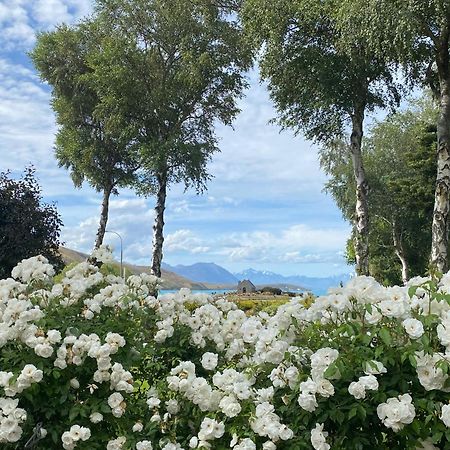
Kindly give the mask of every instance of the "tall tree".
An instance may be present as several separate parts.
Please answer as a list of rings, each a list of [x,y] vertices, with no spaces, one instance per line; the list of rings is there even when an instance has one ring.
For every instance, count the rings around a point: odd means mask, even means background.
[[[411,275],[424,275],[428,264],[434,197],[434,178],[436,169],[435,152],[436,131],[433,121],[435,114],[426,102],[418,106],[390,116],[385,120],[374,125],[365,141],[363,152],[364,162],[371,187],[369,195],[369,212],[372,219],[369,238],[370,254],[370,273],[380,281],[388,284],[406,282]],[[351,218],[351,209],[354,199],[352,175],[342,154],[342,147],[338,146],[322,152],[322,163],[330,178],[326,188],[332,194],[347,221]],[[352,247],[348,245],[350,260],[353,252]]]
[[[387,56],[403,66],[406,78],[413,84],[425,85],[432,90],[439,106],[439,114],[437,120],[437,170],[432,230],[431,265],[442,272],[448,270],[449,201],[450,197],[450,2],[446,0],[343,0],[341,4],[342,26],[341,32],[352,40],[358,39],[364,42],[369,49],[379,55]]]
[[[355,229],[356,269],[359,274],[368,274],[368,243],[369,223],[367,198],[368,186],[361,154],[364,116],[375,108],[398,103],[398,95],[389,67],[382,58],[376,58],[366,51],[363,42],[353,41],[351,52],[341,49],[343,44],[338,30],[338,2],[333,0],[298,0],[294,1],[276,0],[246,0],[243,7],[242,16],[247,29],[256,46],[262,48],[261,65],[262,77],[268,80],[270,93],[278,111],[278,119],[282,126],[292,128],[297,132],[303,132],[307,138],[326,145],[337,139],[344,139],[349,126],[351,131],[347,143],[350,150],[349,155],[355,180],[355,205],[353,217]]]
[[[52,104],[59,126],[56,138],[56,157],[60,165],[70,170],[72,179],[76,187],[80,187],[86,179],[96,191],[102,192],[100,221],[94,246],[96,249],[102,244],[106,229],[111,194],[118,195],[118,188],[128,186],[133,182],[137,163],[129,133],[130,127],[124,122],[110,109],[98,91],[90,62],[94,52],[101,51],[101,44],[103,37],[94,23],[83,23],[74,27],[61,26],[54,31],[38,34],[37,44],[31,54],[33,61],[41,76],[52,88]]]
[[[99,21],[112,31],[95,58],[95,73],[97,86],[107,99],[108,107],[120,112],[122,119],[133,128],[133,139],[139,149],[140,170],[137,188],[139,193],[156,195],[155,219],[153,229],[152,273],[160,277],[162,260],[164,216],[168,186],[172,183],[183,182],[186,188],[193,187],[199,192],[205,189],[208,178],[207,163],[218,148],[214,127],[218,121],[229,126],[239,110],[236,103],[246,85],[242,72],[251,65],[251,54],[244,42],[239,25],[232,14],[232,3],[215,4],[208,0],[98,0],[96,13]]]
[[[14,266],[23,259],[41,254],[47,258],[55,267],[60,268],[64,265],[59,252],[61,219],[54,204],[47,204],[42,201],[41,189],[34,175],[35,169],[29,166],[25,171],[21,179],[13,179],[8,172],[0,173],[0,279],[9,277]]]

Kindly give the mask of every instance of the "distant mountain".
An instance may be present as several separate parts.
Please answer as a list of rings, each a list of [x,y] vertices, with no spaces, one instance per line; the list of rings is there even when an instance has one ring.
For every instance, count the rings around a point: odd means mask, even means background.
[[[269,271],[259,271],[251,268],[238,273],[233,274],[239,279],[248,279],[258,286],[265,285],[276,285],[280,286],[284,285],[297,286],[310,291],[317,295],[321,295],[327,292],[328,288],[338,286],[341,282],[345,284],[351,277],[351,274],[345,274],[328,277],[310,277],[298,275],[292,276],[285,276]]]
[[[171,266],[163,262],[162,267],[166,270],[170,271],[196,282],[214,284],[235,286],[239,281],[233,274],[222,267],[214,263],[197,263],[189,266],[181,265]]]
[[[339,286],[340,282],[345,283],[352,277],[348,274],[322,278],[301,276],[284,276],[273,272],[250,269],[234,274],[214,263],[197,263],[189,266],[179,265],[173,266],[162,263],[162,289],[178,289],[182,287],[187,287],[191,289],[210,289],[235,288],[240,280],[249,279],[259,288],[266,286],[278,287],[286,291],[298,289],[310,291],[317,295],[325,294],[329,287]],[[89,255],[62,247],[60,247],[60,252],[66,264],[86,260]],[[144,272],[149,272],[149,268],[145,266],[140,266],[124,263],[127,272],[138,274]]]
[[[200,289],[214,289],[215,287],[192,281],[170,271],[162,269],[162,277],[161,289],[177,289],[185,287],[195,290]],[[59,247],[59,251],[65,263],[65,264],[78,263],[87,259],[89,255],[63,247]],[[131,273],[135,274],[139,274],[144,272],[148,273],[150,272],[149,267],[132,265],[133,264],[123,263],[127,274]],[[114,264],[118,267],[120,263],[116,262]]]

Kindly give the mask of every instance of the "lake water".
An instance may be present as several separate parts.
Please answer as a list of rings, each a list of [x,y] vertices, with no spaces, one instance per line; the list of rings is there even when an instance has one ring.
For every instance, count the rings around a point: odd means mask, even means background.
[[[211,290],[191,290],[192,293],[197,294],[206,294],[210,295],[219,294],[226,294],[232,292],[236,292],[235,290],[227,289],[215,289]],[[159,291],[161,295],[162,294],[174,293],[179,292],[179,289],[177,289],[169,290],[163,289]]]

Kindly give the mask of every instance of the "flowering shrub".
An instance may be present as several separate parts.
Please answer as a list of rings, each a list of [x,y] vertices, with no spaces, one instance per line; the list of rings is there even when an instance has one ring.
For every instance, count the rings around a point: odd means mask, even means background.
[[[303,449],[422,449],[447,448],[450,444],[450,382],[448,377],[450,358],[450,273],[439,279],[413,279],[407,287],[382,287],[370,277],[359,277],[306,305],[298,297],[279,307],[272,316],[263,311],[250,317],[230,301],[192,294],[187,290],[154,298],[156,279],[145,274],[124,280],[85,262],[70,269],[55,281],[53,269],[42,256],[20,262],[8,280],[0,280],[0,444],[2,448],[179,450],[184,449],[248,450]]]

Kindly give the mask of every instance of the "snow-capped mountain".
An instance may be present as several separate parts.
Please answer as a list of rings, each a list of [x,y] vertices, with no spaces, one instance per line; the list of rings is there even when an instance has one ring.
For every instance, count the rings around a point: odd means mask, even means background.
[[[220,266],[214,263],[198,263],[190,265],[179,265],[173,266],[163,263],[163,269],[170,271],[195,282],[226,286],[231,288],[235,288],[240,280],[248,279],[254,284],[259,287],[268,286],[275,286],[280,287],[286,290],[291,290],[297,287],[303,290],[309,290],[318,295],[326,293],[329,287],[333,287],[338,286],[341,282],[345,283],[351,278],[351,274],[345,274],[323,278],[298,275],[292,276],[285,276],[269,271],[260,271],[251,268],[238,273],[232,273]]]

